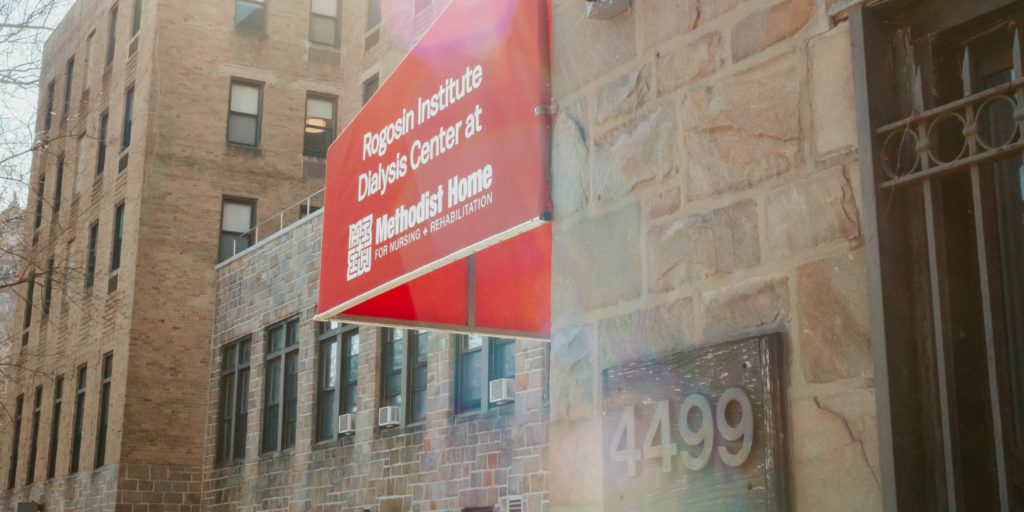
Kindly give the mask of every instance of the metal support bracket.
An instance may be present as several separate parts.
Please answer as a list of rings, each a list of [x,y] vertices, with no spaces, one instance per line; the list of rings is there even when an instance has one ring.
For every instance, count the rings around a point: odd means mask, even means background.
[[[594,19],[608,20],[626,11],[631,9],[631,0],[588,0],[587,11],[587,18]]]
[[[549,116],[554,114],[557,109],[557,106],[552,104],[553,105],[545,105],[537,106],[534,111],[536,117],[537,116],[547,115]]]

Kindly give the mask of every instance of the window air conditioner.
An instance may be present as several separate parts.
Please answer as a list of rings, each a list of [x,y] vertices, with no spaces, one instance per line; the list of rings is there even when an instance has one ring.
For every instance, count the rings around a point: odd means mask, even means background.
[[[516,386],[514,379],[505,378],[491,381],[489,385],[490,391],[490,403],[501,404],[508,403],[514,401]]]
[[[378,423],[379,427],[391,427],[400,425],[401,421],[400,422],[401,407],[397,406],[388,406],[379,408],[379,414]]]
[[[341,436],[355,434],[355,414],[346,414],[338,416],[338,435]]]

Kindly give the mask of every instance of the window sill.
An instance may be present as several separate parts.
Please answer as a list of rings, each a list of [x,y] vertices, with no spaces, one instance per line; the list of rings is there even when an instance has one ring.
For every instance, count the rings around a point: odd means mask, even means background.
[[[293,457],[295,454],[295,447],[280,451],[270,452],[263,453],[259,455],[258,460],[259,462],[263,462],[277,460],[283,458]]]
[[[230,142],[226,142],[226,146],[227,154],[231,155],[248,156],[261,156],[262,152],[261,148],[257,146],[248,146]]]
[[[339,51],[339,53],[341,49],[340,44],[332,44],[309,40],[308,43],[310,47],[320,49],[322,50]]]
[[[335,440],[315,442],[312,446],[312,451],[323,451],[341,447],[353,446],[355,442],[355,435],[347,435]]]
[[[269,38],[269,34],[264,31],[256,31],[245,29],[240,28],[236,26],[234,29],[235,33],[243,37],[261,40],[265,40]]]
[[[478,419],[493,419],[509,411],[514,411],[515,405],[515,401],[504,404],[492,406],[486,410],[478,409],[455,414],[453,418],[458,422],[463,422],[474,421]]]
[[[213,469],[215,472],[220,471],[227,471],[239,468],[244,467],[245,459],[239,459],[231,461],[222,462],[214,464]]]

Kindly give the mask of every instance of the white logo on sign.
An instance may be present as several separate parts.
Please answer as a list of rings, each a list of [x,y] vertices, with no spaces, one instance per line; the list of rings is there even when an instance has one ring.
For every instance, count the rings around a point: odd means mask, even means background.
[[[372,242],[372,224],[373,216],[372,214],[354,224],[350,225],[350,231],[347,274],[347,280],[351,280],[371,270]]]

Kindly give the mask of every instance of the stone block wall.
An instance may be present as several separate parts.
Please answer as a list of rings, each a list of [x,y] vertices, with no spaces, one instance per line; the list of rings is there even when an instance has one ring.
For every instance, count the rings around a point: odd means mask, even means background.
[[[602,370],[626,361],[691,349],[761,333],[783,332],[786,342],[784,388],[789,491],[794,511],[881,509],[857,154],[850,41],[847,23],[829,18],[825,0],[634,0],[632,11],[606,21],[585,19],[585,1],[553,0],[553,162],[554,243],[552,287],[551,507],[556,511],[602,510]]]
[[[375,425],[380,401],[380,327],[360,327],[356,433],[336,441],[317,443],[315,437],[317,369],[316,326],[312,320],[317,299],[323,215],[315,214],[218,269],[217,307],[210,370],[203,507],[207,512],[294,510],[321,512],[360,511],[370,508],[384,512],[455,510],[477,507],[507,507],[507,496],[522,496],[527,510],[546,511],[548,500],[548,421],[547,343],[517,340],[516,372],[517,390],[515,403],[481,412],[454,414],[454,336],[446,333],[429,333],[427,420],[421,424],[382,430]],[[300,319],[298,422],[296,448],[281,452],[261,454],[266,327],[297,315]],[[252,342],[247,442],[244,461],[218,464],[215,459],[222,346],[248,335]]]

